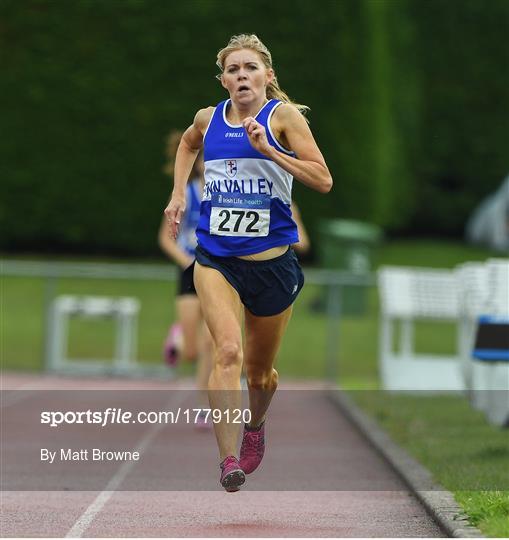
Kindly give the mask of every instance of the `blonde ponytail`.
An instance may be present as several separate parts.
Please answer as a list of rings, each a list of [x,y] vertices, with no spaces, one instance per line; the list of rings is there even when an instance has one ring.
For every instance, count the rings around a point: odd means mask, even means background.
[[[217,55],[217,65],[220,69],[222,74],[224,68],[224,64],[228,55],[235,51],[243,49],[250,49],[258,53],[266,68],[274,70],[272,63],[272,57],[270,52],[258,37],[254,34],[239,34],[231,37],[226,47],[220,50]],[[270,99],[277,99],[285,103],[293,104],[304,116],[309,109],[306,105],[295,103],[291,99],[280,87],[276,75],[267,88],[267,97]],[[216,77],[220,78],[221,74]]]

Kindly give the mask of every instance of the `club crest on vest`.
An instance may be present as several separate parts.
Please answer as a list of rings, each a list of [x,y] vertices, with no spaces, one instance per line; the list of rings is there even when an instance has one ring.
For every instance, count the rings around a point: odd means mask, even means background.
[[[233,160],[232,159],[228,160],[225,160],[225,167],[226,173],[229,177],[233,177],[236,175],[237,171],[237,160]]]

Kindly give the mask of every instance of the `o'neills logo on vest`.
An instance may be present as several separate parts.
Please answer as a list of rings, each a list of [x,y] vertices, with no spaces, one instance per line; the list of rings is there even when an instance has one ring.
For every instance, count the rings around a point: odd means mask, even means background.
[[[225,169],[226,173],[229,177],[233,177],[236,175],[237,171],[237,160],[226,160],[224,161],[225,165]]]

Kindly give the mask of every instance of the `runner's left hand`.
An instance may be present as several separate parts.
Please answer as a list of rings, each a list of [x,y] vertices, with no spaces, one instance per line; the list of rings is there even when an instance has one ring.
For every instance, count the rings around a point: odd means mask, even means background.
[[[242,123],[248,136],[250,144],[257,150],[264,155],[268,155],[271,148],[266,135],[266,131],[264,126],[259,123],[252,117],[246,117]]]

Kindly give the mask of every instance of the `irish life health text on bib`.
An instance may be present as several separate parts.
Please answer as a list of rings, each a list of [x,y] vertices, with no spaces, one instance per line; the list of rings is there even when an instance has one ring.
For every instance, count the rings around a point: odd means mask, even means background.
[[[222,236],[241,236],[248,237],[267,236],[269,232],[270,220],[270,195],[262,194],[218,193],[212,193],[211,198],[210,234]]]

